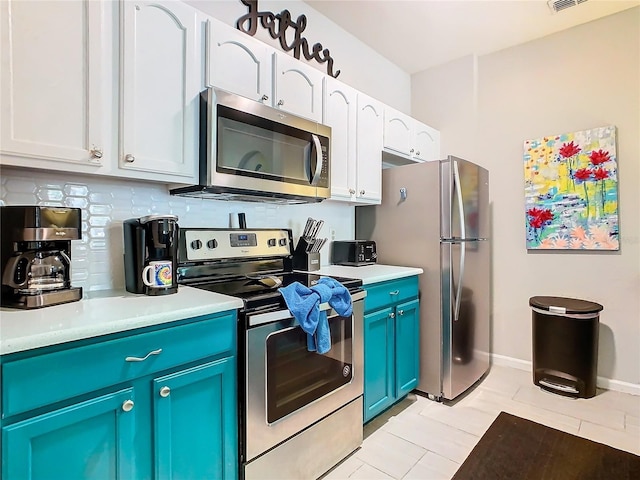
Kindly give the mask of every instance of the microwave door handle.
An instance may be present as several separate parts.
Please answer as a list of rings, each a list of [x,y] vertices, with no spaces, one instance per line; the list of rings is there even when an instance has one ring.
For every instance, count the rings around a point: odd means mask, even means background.
[[[311,179],[311,185],[316,186],[320,180],[320,176],[322,169],[323,158],[322,153],[321,144],[318,136],[314,134],[311,135],[314,147],[312,150],[312,156],[315,149],[316,157],[316,166],[315,171]]]

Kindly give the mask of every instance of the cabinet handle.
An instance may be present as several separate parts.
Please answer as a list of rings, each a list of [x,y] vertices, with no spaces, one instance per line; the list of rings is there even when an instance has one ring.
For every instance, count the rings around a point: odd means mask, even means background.
[[[410,153],[414,153],[414,149],[412,147],[410,150]]]
[[[144,361],[153,355],[158,355],[163,352],[161,348],[159,349],[150,351],[148,354],[143,357],[137,357],[129,356],[125,357],[125,361],[130,362],[140,362]]]
[[[399,290],[397,290],[389,292],[390,295],[394,296],[399,294]]]
[[[360,191],[360,195],[365,195],[365,190],[364,189]]]
[[[122,405],[122,409],[124,412],[128,412],[132,410],[134,408],[134,404],[133,400],[129,399],[125,401],[124,401]]]
[[[170,387],[166,386],[163,386],[159,391],[159,395],[164,398],[168,397],[169,396],[171,391]]]
[[[403,310],[399,310],[398,312],[398,316],[399,314],[400,316],[404,315],[404,311]]]
[[[388,314],[389,318],[395,318],[395,313],[392,312]]]
[[[416,151],[416,156],[419,156],[420,155],[420,151]]]
[[[349,189],[349,193],[352,195],[354,195],[356,193],[355,189]]]
[[[261,98],[262,101],[264,102],[268,100],[269,99],[268,95],[264,94]]]
[[[103,152],[101,148],[99,147],[94,147],[90,152],[90,153],[93,159],[94,158],[99,159],[103,157]]]
[[[126,154],[124,158],[124,160],[128,163],[133,163],[135,160],[135,156],[131,154]]]
[[[284,105],[284,101],[282,99],[278,101],[277,105],[280,106]]]

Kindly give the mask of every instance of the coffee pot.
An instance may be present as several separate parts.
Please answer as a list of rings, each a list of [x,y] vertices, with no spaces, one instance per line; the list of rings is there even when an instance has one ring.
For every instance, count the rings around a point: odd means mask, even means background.
[[[71,240],[81,238],[81,210],[76,208],[28,206],[3,206],[0,212],[2,219],[2,305],[21,308],[37,308],[79,300],[82,296],[82,289],[71,287]]]
[[[125,287],[128,292],[155,296],[176,293],[178,289],[177,277],[178,217],[174,215],[151,215],[143,217],[130,219],[123,221],[124,247]]]

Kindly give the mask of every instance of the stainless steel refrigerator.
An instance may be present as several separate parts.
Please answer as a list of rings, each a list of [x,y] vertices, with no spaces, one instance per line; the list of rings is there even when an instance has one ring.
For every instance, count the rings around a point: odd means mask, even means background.
[[[488,196],[488,171],[473,163],[451,156],[444,160],[400,166],[382,170],[382,205],[356,207],[356,238],[376,240],[378,263],[423,268],[424,272],[420,277],[420,375],[417,389],[437,400],[454,399],[478,381],[489,369],[490,325],[490,244],[489,237],[490,219]]]

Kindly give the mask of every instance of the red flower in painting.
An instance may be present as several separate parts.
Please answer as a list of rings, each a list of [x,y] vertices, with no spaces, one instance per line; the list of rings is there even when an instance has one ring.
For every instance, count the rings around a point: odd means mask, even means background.
[[[552,221],[554,216],[550,209],[541,209],[534,207],[527,211],[529,218],[529,223],[531,227],[536,228],[541,228],[548,222]]]
[[[572,142],[563,144],[562,147],[560,147],[559,151],[560,155],[564,158],[569,158],[577,154],[581,151],[581,148],[573,143],[573,140]]]
[[[609,171],[605,169],[601,168],[598,168],[592,171],[595,180],[597,181],[600,180],[604,180],[608,178],[609,178]]]
[[[600,165],[610,160],[610,155],[608,152],[601,150],[597,150],[599,151],[592,151],[589,155],[589,157],[591,164],[595,166]]]
[[[574,177],[578,180],[582,181],[583,182],[587,180],[591,177],[591,172],[589,169],[583,168],[574,172]]]

